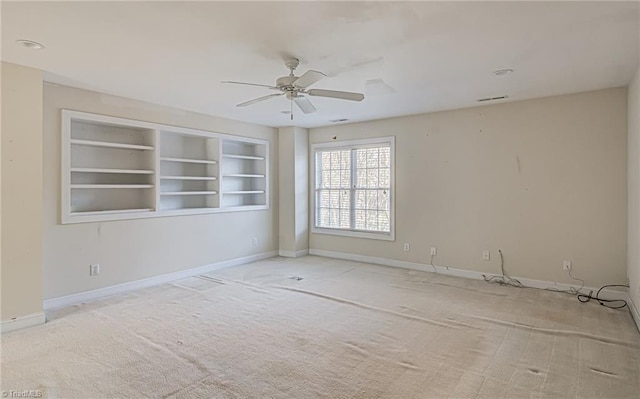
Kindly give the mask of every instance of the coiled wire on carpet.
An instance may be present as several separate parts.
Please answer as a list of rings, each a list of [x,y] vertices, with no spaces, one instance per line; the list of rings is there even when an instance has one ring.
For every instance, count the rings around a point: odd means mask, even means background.
[[[611,284],[609,285],[604,285],[597,291],[595,296],[592,296],[593,290],[588,294],[577,294],[577,297],[580,302],[585,303],[589,302],[591,299],[595,300],[602,306],[613,309],[620,309],[629,305],[625,300],[621,299],[605,299],[599,298],[599,295],[602,290],[607,287],[625,287],[629,288],[629,285]]]

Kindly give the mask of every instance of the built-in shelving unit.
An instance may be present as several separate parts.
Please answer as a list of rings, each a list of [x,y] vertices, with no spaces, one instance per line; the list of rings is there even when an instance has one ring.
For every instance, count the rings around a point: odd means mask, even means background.
[[[244,210],[268,209],[268,162],[269,146],[266,140],[244,138],[209,132],[67,110],[62,110],[62,223],[69,223]]]

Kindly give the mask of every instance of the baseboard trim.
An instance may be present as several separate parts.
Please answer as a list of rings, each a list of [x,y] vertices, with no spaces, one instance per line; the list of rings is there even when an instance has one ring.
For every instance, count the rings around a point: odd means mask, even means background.
[[[444,266],[435,265],[436,271],[432,265],[390,259],[356,254],[315,249],[310,249],[308,254],[326,257],[376,264],[386,266],[397,267],[419,271],[434,272],[445,275],[480,280],[484,279],[483,275],[493,275],[496,273],[474,271],[461,269],[451,268]],[[541,289],[548,289],[567,290],[571,288],[577,289],[579,286],[570,284],[538,280],[513,276],[526,286]],[[600,294],[602,299],[622,299],[628,301],[629,297],[628,292],[607,289],[603,289]],[[583,291],[588,291],[590,290],[597,291],[597,288],[584,286]]]
[[[640,314],[639,307],[635,304],[631,298],[631,295],[627,300],[628,306],[633,319],[634,320],[639,332],[640,332]]]
[[[93,290],[45,300],[42,304],[45,311],[94,300],[108,296],[157,285],[222,269],[274,257],[278,252],[274,250],[244,257],[229,260],[201,266],[180,271],[161,275]]]
[[[279,250],[278,253],[279,256],[286,257],[295,258],[308,255],[310,250],[306,249],[305,250],[293,251]]]
[[[40,312],[28,315],[14,318],[10,320],[2,321],[0,325],[0,332],[3,333],[31,327],[45,323],[45,316],[44,312]]]

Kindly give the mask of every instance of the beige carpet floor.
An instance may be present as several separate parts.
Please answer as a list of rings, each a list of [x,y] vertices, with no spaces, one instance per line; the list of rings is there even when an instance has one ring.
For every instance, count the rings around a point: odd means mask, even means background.
[[[435,274],[309,256],[297,259],[275,258],[51,312],[45,325],[2,335],[2,390],[41,390],[46,398],[525,398],[640,398],[640,336],[628,311],[609,310],[595,303],[581,304],[572,296],[540,290],[512,288]]]

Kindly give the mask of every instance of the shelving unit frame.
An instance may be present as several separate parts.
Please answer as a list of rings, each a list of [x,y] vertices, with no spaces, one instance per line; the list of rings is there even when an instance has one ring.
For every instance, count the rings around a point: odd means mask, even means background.
[[[224,212],[269,209],[269,141],[142,121],[62,109],[61,174],[61,219],[61,224]],[[249,152],[225,153],[224,148],[249,149]],[[238,190],[238,181],[252,181],[243,185],[248,189]],[[233,201],[229,198],[242,197]]]

